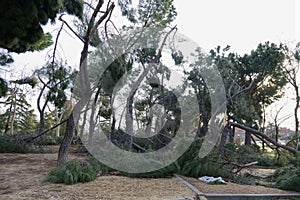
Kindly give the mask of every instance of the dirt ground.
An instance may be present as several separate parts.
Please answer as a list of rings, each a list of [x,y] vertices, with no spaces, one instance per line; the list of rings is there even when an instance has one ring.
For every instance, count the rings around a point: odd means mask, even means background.
[[[193,196],[193,192],[182,183],[175,178],[163,179],[145,179],[131,178],[119,176],[100,176],[94,181],[82,184],[68,185],[46,183],[42,181],[50,170],[56,165],[57,153],[45,154],[6,154],[0,154],[0,199],[9,199],[13,200],[26,199],[93,199],[117,200],[119,199],[126,200],[149,199],[153,200],[179,198]],[[183,177],[190,183],[204,193],[233,193],[276,194],[296,193],[294,192],[284,191],[276,189],[257,186],[240,185],[232,183],[228,183],[225,185],[210,185],[196,180],[198,179]],[[79,154],[71,153],[70,159],[84,159],[85,154]]]

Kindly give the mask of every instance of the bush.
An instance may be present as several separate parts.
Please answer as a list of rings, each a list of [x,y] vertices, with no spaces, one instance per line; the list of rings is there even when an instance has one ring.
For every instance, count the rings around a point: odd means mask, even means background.
[[[277,163],[276,158],[265,155],[261,155],[261,156],[257,158],[258,164],[259,166],[263,166],[268,167],[275,166]]]
[[[236,151],[237,162],[240,163],[248,163],[258,161],[260,159],[262,152],[261,154],[260,147],[258,145],[252,144],[250,145],[241,145]]]
[[[63,164],[62,165],[51,170],[47,177],[46,177],[44,181],[47,182],[57,183],[74,184],[80,182],[88,182],[94,180],[95,180],[98,170],[88,162],[87,161],[83,162],[75,161],[77,160],[71,160],[73,161],[68,161]]]
[[[300,167],[296,166],[286,166],[288,167],[283,167],[276,170],[274,174],[273,173],[272,178],[276,180],[276,184],[275,186],[280,189],[287,190],[291,190],[295,191],[300,192]]]
[[[235,162],[243,164],[257,161],[259,166],[263,166],[267,167],[274,166],[278,164],[276,158],[272,156],[268,155],[262,153],[259,146],[254,144],[250,145],[243,145],[239,146],[235,144],[229,144],[226,144],[224,154],[226,158],[232,162]]]
[[[59,145],[61,142],[62,141],[62,137],[57,137],[55,132],[49,132],[51,133],[47,133],[41,136],[33,141],[35,145]]]
[[[248,173],[243,174],[245,175],[239,175],[234,177],[234,182],[238,184],[249,185],[257,185],[256,179],[257,178]]]
[[[32,151],[29,146],[28,144],[27,144],[23,141],[18,139],[17,136],[13,135],[0,135],[0,153],[28,153]]]

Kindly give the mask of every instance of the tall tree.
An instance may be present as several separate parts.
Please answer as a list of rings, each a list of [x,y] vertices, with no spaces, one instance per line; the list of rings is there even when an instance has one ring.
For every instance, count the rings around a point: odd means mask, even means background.
[[[115,6],[114,4],[109,1],[104,12],[100,13],[100,8],[104,7],[104,1],[99,0],[92,4],[84,4],[92,11],[87,21],[88,26],[83,29],[84,34],[79,34],[85,37],[79,36],[84,43],[84,47],[81,55],[80,62],[80,73],[79,71],[80,87],[82,92],[83,93],[79,95],[81,98],[74,108],[72,117],[75,118],[68,120],[69,125],[66,130],[65,137],[60,149],[59,157],[58,162],[59,164],[66,160],[67,158],[66,154],[68,146],[71,142],[73,129],[78,119],[78,115],[89,99],[90,95],[90,83],[88,79],[88,70],[86,64],[86,59],[88,56],[88,49],[91,42],[94,34],[97,34],[98,28],[100,24],[106,20],[106,22],[110,21],[111,14]],[[130,27],[146,27],[152,25],[163,25],[165,27],[173,20],[175,11],[172,5],[172,0],[155,1],[148,0],[144,1],[141,1],[136,5],[129,1],[119,1],[118,4],[120,7],[123,15],[126,16],[131,23]],[[108,23],[104,23],[104,39],[115,36],[108,32],[107,25]],[[133,101],[129,104],[132,105]]]
[[[37,81],[27,78],[16,80],[17,81],[11,81],[8,90],[7,98],[1,103],[6,110],[1,116],[1,117],[4,122],[2,128],[2,133],[6,134],[11,133],[9,134],[14,134],[17,132],[23,131],[23,127],[27,126],[28,130],[24,130],[28,133],[32,133],[34,130],[36,125],[35,122],[35,117],[33,111],[29,102],[27,101],[26,96],[28,89],[19,86],[22,85],[31,84],[33,88]]]
[[[251,85],[248,91],[239,96],[236,100],[232,101],[228,104],[228,112],[229,120],[236,121],[247,126],[259,129],[264,119],[263,111],[265,107],[269,105],[281,97],[283,94],[282,88],[288,83],[282,68],[285,56],[284,53],[284,47],[282,44],[278,45],[268,42],[259,45],[255,50],[252,50],[250,54],[246,54],[242,56],[230,52],[227,56],[219,47],[215,50],[211,51],[211,55],[216,63],[225,81],[225,84],[229,95],[234,92]],[[245,140],[245,144],[251,144],[251,133],[246,132]],[[229,48],[224,48],[225,52],[229,50]]]
[[[91,16],[88,22],[88,26],[82,39],[84,44],[81,54],[80,61],[79,76],[80,84],[79,82],[80,94],[80,98],[78,102],[74,107],[70,116],[67,121],[66,128],[63,140],[60,146],[58,156],[58,165],[64,163],[68,158],[68,149],[71,143],[73,136],[74,129],[77,124],[79,117],[81,111],[87,103],[90,97],[90,84],[88,74],[87,64],[88,52],[91,39],[93,35],[97,30],[99,26],[113,11],[115,4],[110,2],[108,2],[107,8],[105,12],[99,17],[100,11],[104,4],[104,0],[99,0],[94,8]],[[65,21],[62,22],[66,23]]]
[[[297,146],[297,150],[300,151],[300,144],[299,117],[298,111],[300,107],[300,92],[299,90],[300,84],[298,79],[300,71],[299,72],[300,66],[300,43],[298,43],[294,49],[287,47],[286,48],[286,57],[287,63],[283,67],[286,73],[285,74],[287,79],[289,83],[292,87],[295,93],[295,105],[294,110],[295,130],[295,134],[296,138],[298,138]]]

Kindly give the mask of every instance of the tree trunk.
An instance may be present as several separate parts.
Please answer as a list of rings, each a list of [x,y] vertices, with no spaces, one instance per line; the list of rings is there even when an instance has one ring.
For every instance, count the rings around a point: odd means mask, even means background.
[[[146,112],[146,116],[147,120],[146,129],[146,135],[149,136],[151,135],[152,126],[153,122],[153,113],[152,109],[153,103],[152,105],[153,95],[153,87],[150,92],[150,97],[148,102],[149,108],[149,115],[148,117]],[[164,96],[163,97],[164,99]]]
[[[68,160],[68,150],[71,143],[73,137],[74,127],[75,127],[74,122],[73,113],[71,113],[71,114],[67,121],[66,128],[66,129],[63,140],[60,146],[58,156],[57,164],[58,166],[62,164],[66,161]]]
[[[89,121],[90,125],[89,123],[89,132],[88,143],[89,147],[92,143],[94,133],[95,127],[95,122],[94,118],[96,109],[96,102],[93,102],[92,105],[91,109],[91,113]]]
[[[39,129],[39,133],[42,133],[44,131],[45,127],[45,123],[44,112],[40,112],[40,118]]]
[[[229,125],[227,124],[222,131],[221,139],[220,141],[219,148],[219,152],[222,154],[224,154],[225,148],[226,143],[228,134],[230,130],[229,129]]]
[[[113,2],[107,9],[104,14],[103,13],[97,21],[96,18],[100,10],[104,3],[104,0],[99,0],[90,20],[89,19],[89,24],[87,28],[86,34],[84,38],[84,45],[81,54],[80,60],[79,79],[81,96],[79,101],[74,107],[69,118],[69,120],[66,127],[66,131],[62,142],[58,156],[58,163],[59,165],[66,161],[68,157],[68,148],[71,143],[73,136],[74,129],[78,124],[79,118],[81,111],[87,103],[90,98],[90,85],[88,75],[87,63],[89,44],[92,36],[97,30],[99,26],[108,16],[113,10],[115,6]],[[64,21],[61,18],[59,19]]]
[[[16,99],[13,101],[15,101],[13,105],[13,109],[11,115],[10,132],[12,136],[14,133],[14,125],[16,110]]]
[[[205,85],[204,87],[201,91],[201,88],[199,88],[204,86],[199,85],[198,88],[199,95],[200,99],[200,107],[202,116],[201,120],[202,118],[202,123],[201,132],[200,130],[201,135],[205,136],[207,134],[208,130],[208,125],[209,121],[208,117],[208,113],[205,103],[206,89]]]
[[[245,145],[251,145],[251,132],[247,131],[245,131]]]
[[[127,140],[125,146],[126,150],[130,150],[132,148],[133,140],[132,136],[133,132],[133,99],[135,93],[137,89],[136,89],[132,95],[131,93],[127,100],[126,107],[126,116],[125,120],[126,126],[125,130],[127,135]]]
[[[295,120],[295,135],[297,139],[298,137],[297,145],[296,149],[298,150],[296,151],[300,151],[300,139],[299,126],[298,111],[300,104],[299,106],[300,102],[300,99],[299,88],[296,84],[295,86],[296,98],[296,105],[294,110]]]
[[[57,111],[57,115],[58,123],[60,123],[61,122],[63,117],[63,113],[62,112],[60,116],[58,116],[58,112]],[[56,130],[56,137],[60,137],[60,126],[58,126]]]
[[[9,110],[8,116],[6,122],[4,132],[4,134],[7,134],[9,129],[9,124],[11,116],[12,105],[11,103]]]
[[[235,133],[235,129],[233,126],[233,129],[230,125],[229,130],[229,142],[233,144],[234,142]]]

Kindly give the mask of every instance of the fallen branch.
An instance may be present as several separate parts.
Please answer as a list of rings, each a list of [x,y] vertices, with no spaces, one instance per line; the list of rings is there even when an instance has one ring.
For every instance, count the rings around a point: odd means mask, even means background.
[[[284,149],[287,150],[292,153],[295,154],[297,153],[297,150],[293,148],[279,143],[275,140],[269,137],[263,133],[262,133],[259,131],[246,126],[240,124],[235,122],[229,122],[230,125],[231,123],[231,125],[242,129],[246,131],[255,135],[255,136],[259,136],[269,142],[276,146]]]
[[[35,136],[31,136],[23,139],[22,140],[28,143],[29,143],[45,134],[61,125],[67,121],[67,119],[64,120],[54,126],[50,128]]]
[[[250,167],[259,163],[256,161],[255,162],[247,163],[246,164],[232,163],[231,164],[237,167],[237,169],[235,173],[239,173],[242,169]]]

